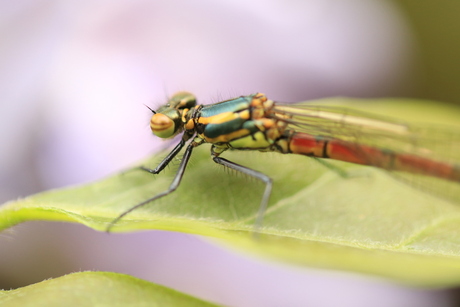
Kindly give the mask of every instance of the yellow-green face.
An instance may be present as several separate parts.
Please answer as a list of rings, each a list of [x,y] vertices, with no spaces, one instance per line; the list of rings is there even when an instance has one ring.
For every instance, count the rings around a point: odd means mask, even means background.
[[[188,110],[196,106],[196,99],[194,95],[188,92],[178,92],[169,99],[167,104],[159,108],[157,112],[151,117],[150,124],[150,128],[155,135],[161,138],[171,138],[183,130],[184,123],[183,118]]]
[[[175,124],[175,119],[179,118],[180,120],[180,115],[178,111],[174,109],[170,109],[163,113],[157,113],[152,116],[150,122],[150,127],[153,133],[157,136],[161,138],[169,138],[174,136],[178,131],[178,125]]]

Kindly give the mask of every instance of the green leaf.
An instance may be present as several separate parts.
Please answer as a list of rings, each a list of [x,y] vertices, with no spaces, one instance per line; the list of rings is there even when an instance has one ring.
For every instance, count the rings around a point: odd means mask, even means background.
[[[18,306],[24,307],[31,306],[47,306],[47,307],[58,306],[134,306],[217,306],[171,289],[123,274],[104,272],[82,272],[71,274],[54,279],[47,280],[31,285],[13,290],[5,291],[0,290],[0,303],[1,307]]]
[[[252,253],[297,264],[333,269],[347,270],[380,276],[415,285],[432,286],[460,285],[460,206],[412,188],[396,180],[385,172],[377,169],[332,161],[328,162],[348,172],[352,176],[344,178],[308,157],[254,152],[225,152],[225,158],[265,173],[274,179],[274,188],[259,236],[254,236],[254,223],[264,186],[259,182],[224,169],[213,163],[209,156],[209,148],[204,145],[195,150],[181,185],[174,193],[130,213],[116,224],[112,231],[136,231],[146,229],[157,229],[186,232],[218,238],[229,246]],[[133,171],[83,186],[45,192],[4,205],[0,211],[0,230],[27,220],[49,220],[78,222],[103,232],[113,219],[136,204],[167,189],[176,170],[174,166],[155,176],[139,171]],[[419,106],[408,113],[399,111],[411,105],[407,100],[403,104],[395,100],[390,110],[403,115],[411,114],[416,120],[423,119],[423,114],[431,115],[441,112],[445,123],[451,118],[457,121],[460,111],[436,104],[435,109]],[[376,101],[370,109],[378,109],[381,115],[387,111],[381,104],[388,101]],[[158,156],[147,162],[147,166],[154,166],[162,159]],[[356,101],[362,110],[366,108],[361,101]],[[344,100],[332,100],[336,105]]]

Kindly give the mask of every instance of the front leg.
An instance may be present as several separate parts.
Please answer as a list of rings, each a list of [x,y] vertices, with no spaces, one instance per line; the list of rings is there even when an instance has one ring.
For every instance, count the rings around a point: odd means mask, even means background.
[[[174,158],[182,149],[184,146],[186,141],[182,138],[181,140],[158,165],[155,169],[151,169],[144,166],[141,166],[137,168],[141,170],[146,171],[152,174],[157,174],[161,172]]]
[[[187,132],[185,132],[180,141],[171,151],[159,164],[155,169],[151,169],[143,166],[141,166],[134,169],[139,169],[145,171],[146,171],[152,174],[157,174],[161,172],[174,158],[182,149],[187,141],[193,136],[193,133]],[[199,145],[200,144],[195,144],[195,146]]]
[[[118,221],[131,212],[151,202],[167,195],[175,191],[180,184],[182,178],[189,160],[191,156],[193,148],[197,146],[198,144],[194,142],[191,142],[186,149],[178,170],[170,186],[167,190],[152,197],[132,207],[121,214],[110,223],[106,230],[108,233],[110,230]],[[176,146],[176,147],[168,156],[162,163],[169,157],[171,159],[178,153],[172,154],[175,149],[180,146]],[[160,167],[157,167],[154,171]]]

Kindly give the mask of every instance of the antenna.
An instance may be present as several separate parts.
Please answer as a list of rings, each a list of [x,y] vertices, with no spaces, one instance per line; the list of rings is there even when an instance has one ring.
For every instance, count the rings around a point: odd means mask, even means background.
[[[157,114],[156,113],[153,109],[148,106],[144,104],[153,114]]]

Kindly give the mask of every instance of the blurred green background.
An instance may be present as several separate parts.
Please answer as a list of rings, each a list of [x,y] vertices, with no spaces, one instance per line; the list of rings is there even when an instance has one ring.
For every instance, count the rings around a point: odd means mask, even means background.
[[[401,12],[405,15],[412,30],[418,46],[416,53],[417,64],[415,68],[415,78],[417,86],[414,92],[414,97],[428,99],[445,101],[460,104],[460,1],[450,0],[429,1],[423,0],[399,0],[401,1],[392,1],[401,8]]]

